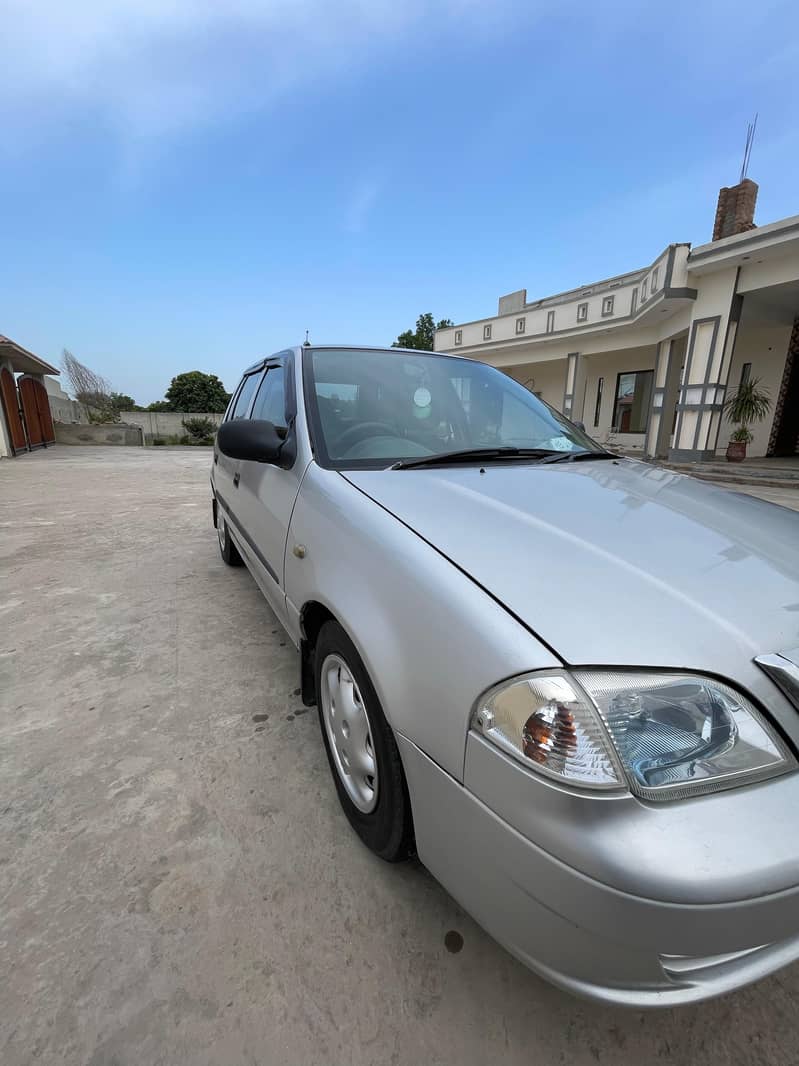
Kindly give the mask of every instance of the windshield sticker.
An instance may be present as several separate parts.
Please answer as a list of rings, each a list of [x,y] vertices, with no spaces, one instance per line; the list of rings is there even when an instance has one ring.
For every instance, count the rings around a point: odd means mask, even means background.
[[[573,443],[563,436],[555,437],[550,440],[549,445],[553,450],[562,451],[572,451],[574,447]]]
[[[416,406],[420,408],[425,408],[430,406],[432,399],[430,390],[424,387],[418,387],[415,392],[413,399]]]

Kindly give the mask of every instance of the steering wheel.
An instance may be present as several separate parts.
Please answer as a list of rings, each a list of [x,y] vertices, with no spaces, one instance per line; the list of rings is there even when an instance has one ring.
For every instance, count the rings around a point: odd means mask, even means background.
[[[375,421],[361,423],[351,427],[342,434],[335,443],[334,451],[339,454],[348,450],[360,441],[370,437],[387,435],[392,437],[397,435],[396,430],[385,423]]]

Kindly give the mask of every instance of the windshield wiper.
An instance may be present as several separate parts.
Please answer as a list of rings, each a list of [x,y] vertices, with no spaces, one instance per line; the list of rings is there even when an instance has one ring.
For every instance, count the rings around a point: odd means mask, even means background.
[[[618,459],[617,455],[611,452],[583,450],[584,451],[566,452],[559,452],[541,459],[541,465],[559,462],[573,462],[591,459],[599,460]]]
[[[474,448],[401,460],[393,464],[389,469],[407,469],[430,466],[504,461],[508,459],[522,459],[545,460],[549,457],[561,454],[552,449],[538,448],[521,448],[510,446],[500,447]]]

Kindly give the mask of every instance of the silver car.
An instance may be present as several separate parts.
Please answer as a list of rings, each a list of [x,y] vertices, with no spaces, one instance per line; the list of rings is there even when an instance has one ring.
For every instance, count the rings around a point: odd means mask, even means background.
[[[458,902],[506,948],[540,975],[577,994],[638,1007],[696,1002],[759,978],[799,957],[799,773],[799,514],[603,450],[583,432],[500,371],[470,360],[422,352],[305,346],[281,352],[247,369],[218,432],[212,470],[213,511],[223,560],[247,566],[299,651],[304,703],[316,705],[338,798],[355,832],[378,856],[394,862],[414,852]]]

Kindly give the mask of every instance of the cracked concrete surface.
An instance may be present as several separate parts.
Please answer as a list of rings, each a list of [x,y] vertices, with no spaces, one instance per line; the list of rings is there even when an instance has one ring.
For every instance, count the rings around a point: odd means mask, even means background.
[[[230,1066],[286,1064],[548,1064],[638,1066],[642,1063],[785,1064],[798,1060],[795,1010],[799,965],[716,1003],[649,1014],[581,1003],[531,975],[488,938],[417,863],[388,867],[361,847],[338,808],[313,710],[305,713],[298,698],[296,656],[246,571],[224,567],[210,525],[208,450],[58,448],[0,463],[2,583],[0,587],[2,711],[0,719],[0,1058],[4,1066],[54,1062],[100,1066]]]

